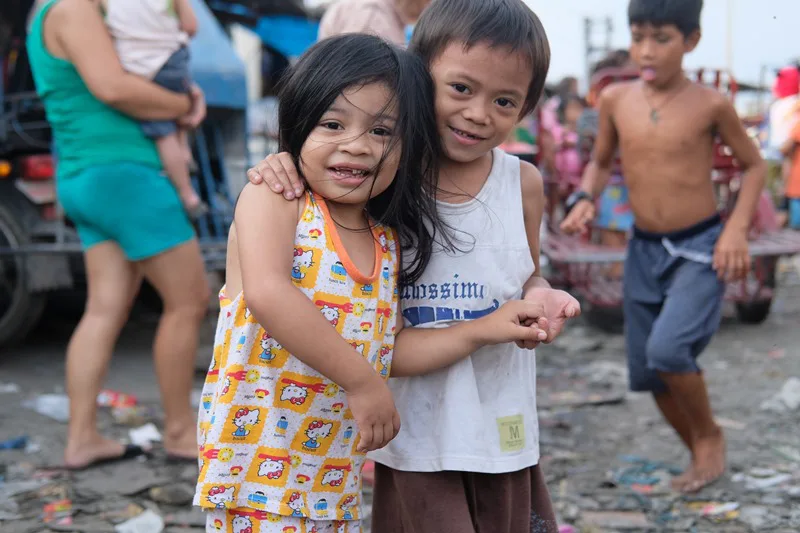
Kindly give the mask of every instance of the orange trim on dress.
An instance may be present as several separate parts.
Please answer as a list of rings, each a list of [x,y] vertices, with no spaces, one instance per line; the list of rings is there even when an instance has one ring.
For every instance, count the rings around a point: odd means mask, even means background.
[[[373,272],[370,276],[366,276],[355,266],[341,240],[337,229],[331,218],[330,213],[324,199],[316,194],[313,193],[313,199],[318,205],[323,214],[325,226],[332,241],[335,249],[345,269],[355,282],[362,284],[371,284],[379,278],[381,272],[382,252],[379,242],[379,237],[374,226],[370,228],[374,241],[374,250],[375,252]]]

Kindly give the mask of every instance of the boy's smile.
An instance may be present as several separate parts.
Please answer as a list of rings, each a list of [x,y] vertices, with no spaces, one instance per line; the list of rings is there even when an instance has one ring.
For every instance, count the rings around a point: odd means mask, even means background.
[[[456,162],[465,163],[476,160],[504,141],[518,121],[532,75],[531,67],[521,54],[502,48],[492,48],[481,42],[465,50],[463,43],[455,42],[446,47],[439,57],[432,62],[431,71],[436,90],[436,109],[438,125],[446,157]]]

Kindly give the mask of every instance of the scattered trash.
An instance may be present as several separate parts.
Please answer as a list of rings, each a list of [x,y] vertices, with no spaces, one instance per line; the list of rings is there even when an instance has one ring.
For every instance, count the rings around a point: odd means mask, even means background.
[[[796,447],[788,445],[773,445],[772,450],[777,454],[783,458],[795,462],[800,463],[800,450]]]
[[[648,529],[652,527],[645,514],[641,512],[599,511],[587,511],[582,514],[582,519],[585,525],[600,528],[623,530],[635,530]]]
[[[590,383],[607,387],[612,386],[619,386],[623,388],[627,388],[628,378],[628,370],[627,365],[613,361],[606,361],[600,360],[591,362],[583,368],[581,374],[587,377]]]
[[[132,443],[145,448],[149,448],[153,442],[161,441],[161,434],[152,422],[142,426],[129,431],[129,437]]]
[[[114,529],[119,533],[161,533],[165,527],[164,520],[157,514],[153,511],[148,509],[137,516],[122,523],[117,525]]]
[[[625,391],[613,392],[564,391],[558,392],[550,392],[538,400],[537,404],[539,408],[546,409],[558,407],[577,407],[589,405],[594,405],[615,404],[624,402],[626,395]]]
[[[0,502],[3,502],[15,496],[37,491],[42,487],[49,484],[49,480],[37,479],[32,480],[14,481],[7,481],[1,484],[0,485]]]
[[[69,400],[67,396],[63,394],[43,394],[33,399],[27,400],[22,402],[22,406],[27,409],[30,409],[44,416],[46,416],[60,422],[65,423],[69,420]]]
[[[170,514],[164,517],[166,525],[172,526],[204,528],[206,524],[206,518],[205,513],[196,506],[189,511],[183,511]]]
[[[754,505],[754,506],[743,507],[740,512],[738,519],[746,524],[755,531],[765,531],[767,526],[771,523],[771,511],[768,507]]]
[[[618,458],[624,462],[633,465],[620,469],[613,473],[612,478],[614,483],[631,488],[635,491],[643,494],[655,492],[656,488],[665,485],[669,477],[680,474],[682,471],[681,467],[658,461],[653,461],[642,457],[627,455],[623,455]]]
[[[583,336],[576,334],[566,336],[562,335],[553,342],[553,345],[569,353],[576,354],[585,354],[585,353],[599,350],[603,345],[596,335],[587,334]]]
[[[195,493],[195,487],[182,483],[173,484],[151,488],[148,494],[151,500],[160,503],[178,506],[191,504]]]
[[[21,392],[19,387],[16,383],[8,382],[10,383],[0,382],[0,394],[13,394]]]
[[[136,427],[144,425],[150,420],[157,418],[154,409],[145,406],[137,405],[138,406],[122,407],[116,407],[111,409],[111,413],[114,419],[118,424],[132,427]]]
[[[794,377],[790,377],[784,384],[780,391],[773,396],[761,403],[761,409],[778,412],[794,411],[800,408],[800,378]]]
[[[736,502],[721,503],[717,502],[691,502],[686,505],[691,510],[697,512],[702,516],[725,520],[735,520],[739,515],[740,504]]]
[[[100,392],[97,398],[97,405],[104,407],[125,408],[137,405],[137,397],[131,394],[127,394],[116,391],[105,389]]]
[[[738,473],[732,476],[732,481],[739,483],[744,483],[746,489],[755,491],[768,489],[786,483],[792,479],[792,475],[787,473],[779,473],[770,469],[752,469],[749,474]]]
[[[747,426],[747,424],[731,419],[719,417],[715,419],[717,424],[721,427],[725,429],[736,430],[744,430]]]
[[[43,521],[49,524],[64,525],[68,525],[72,524],[72,502],[68,499],[64,499],[44,505],[43,512]]]
[[[25,449],[27,445],[29,440],[27,436],[22,436],[10,439],[0,442],[0,450],[12,450]]]
[[[34,454],[39,453],[42,449],[42,445],[38,437],[33,439],[28,439],[27,443],[24,449],[26,454]]]
[[[784,358],[786,354],[786,350],[782,348],[773,348],[767,354],[770,359],[776,360]]]

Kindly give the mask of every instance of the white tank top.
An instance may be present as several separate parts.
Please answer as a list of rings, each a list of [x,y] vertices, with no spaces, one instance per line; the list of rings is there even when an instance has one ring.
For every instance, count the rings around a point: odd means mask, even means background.
[[[371,459],[398,470],[426,472],[449,470],[489,473],[513,472],[539,463],[535,353],[506,344],[483,348],[452,366],[428,375],[410,378],[390,378],[389,382],[401,417],[401,432],[388,446],[371,454]],[[494,149],[492,168],[486,183],[475,199],[463,204],[438,203],[439,216],[452,228],[457,228],[458,250],[455,254],[437,250],[420,280],[400,293],[405,326],[441,328],[485,315],[507,301],[521,298],[523,284],[535,273],[523,217],[519,159]]]
[[[173,0],[107,0],[106,24],[114,40],[117,53],[123,68],[128,72],[152,79],[173,53],[190,41],[188,35],[180,29],[179,21],[173,7]]]

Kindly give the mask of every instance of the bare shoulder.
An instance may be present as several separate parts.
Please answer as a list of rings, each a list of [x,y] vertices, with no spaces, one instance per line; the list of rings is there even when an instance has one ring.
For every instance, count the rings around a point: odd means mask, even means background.
[[[598,100],[598,106],[612,107],[635,87],[636,82],[635,80],[612,83],[601,91]]]
[[[540,205],[544,202],[544,188],[542,175],[538,169],[533,165],[525,161],[520,161],[520,177],[523,208],[527,210]]]
[[[715,116],[719,116],[719,113],[735,109],[729,97],[715,88],[704,86],[699,86],[698,97],[699,103],[713,110]]]
[[[97,7],[91,2],[84,0],[61,0],[53,5],[46,16],[52,20],[62,22],[80,20],[87,17],[96,18],[100,15]]]
[[[296,224],[299,218],[304,199],[286,200],[282,195],[274,193],[270,188],[264,185],[254,185],[248,182],[242,190],[238,199],[235,211],[235,220],[250,219],[268,217],[276,222],[292,221]]]

